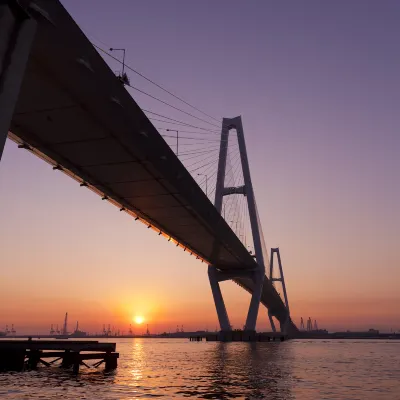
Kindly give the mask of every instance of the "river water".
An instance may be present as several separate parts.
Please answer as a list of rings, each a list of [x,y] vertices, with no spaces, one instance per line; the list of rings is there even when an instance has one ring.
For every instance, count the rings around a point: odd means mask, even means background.
[[[236,343],[190,342],[186,339],[117,339],[117,349],[120,353],[119,365],[117,371],[106,373],[101,369],[87,369],[83,366],[78,376],[74,376],[71,371],[64,371],[56,367],[41,367],[37,371],[0,374],[0,399],[121,399],[128,400],[148,398],[182,399],[190,397],[201,399],[259,399],[280,400],[295,399],[314,400],[325,399],[400,400],[400,342],[376,340],[296,340],[279,343]]]

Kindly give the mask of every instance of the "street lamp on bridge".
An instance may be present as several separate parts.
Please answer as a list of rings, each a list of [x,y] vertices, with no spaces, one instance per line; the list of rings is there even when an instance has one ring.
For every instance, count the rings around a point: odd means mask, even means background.
[[[178,157],[178,144],[179,136],[179,132],[178,130],[170,129],[166,129],[166,131],[172,132],[176,132],[176,154]]]
[[[122,69],[122,73],[118,77],[123,84],[130,85],[130,82],[128,77],[126,73],[125,72],[125,56],[126,50],[123,48],[111,48],[109,49],[111,52],[116,51],[121,51],[123,52]]]
[[[197,175],[200,176],[205,176],[206,188],[206,196],[208,196],[208,178],[207,174],[198,173]]]
[[[234,231],[237,235],[237,225],[239,221],[232,221],[234,220],[228,222],[233,223],[235,223],[235,231]]]

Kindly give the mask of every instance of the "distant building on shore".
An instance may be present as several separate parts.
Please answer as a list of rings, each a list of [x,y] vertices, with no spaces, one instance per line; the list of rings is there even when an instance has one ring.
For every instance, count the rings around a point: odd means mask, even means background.
[[[379,330],[373,329],[372,328],[367,331],[362,331],[354,332],[347,330],[349,331],[341,332],[336,332],[331,335],[336,338],[374,338],[379,337]]]

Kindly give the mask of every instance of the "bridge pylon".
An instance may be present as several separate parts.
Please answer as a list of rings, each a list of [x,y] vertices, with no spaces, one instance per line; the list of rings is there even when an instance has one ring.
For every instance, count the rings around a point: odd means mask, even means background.
[[[221,331],[230,331],[231,327],[221,291],[219,282],[226,280],[242,277],[251,279],[253,283],[253,291],[245,325],[245,330],[249,332],[255,332],[260,302],[263,288],[265,273],[265,258],[268,256],[263,248],[262,232],[260,227],[257,209],[248,160],[241,116],[233,118],[224,118],[222,126],[217,177],[214,206],[221,215],[224,196],[236,194],[243,194],[246,198],[255,253],[255,257],[257,261],[257,267],[253,270],[222,271],[218,270],[218,266],[209,265],[208,270],[209,279],[220,325]],[[243,176],[244,181],[244,185],[237,187],[225,187],[225,179],[229,134],[232,129],[236,130]]]
[[[276,282],[280,282],[282,286],[284,301],[287,311],[287,320],[282,324],[281,322],[281,332],[286,332],[287,328],[286,326],[290,321],[290,312],[288,299],[283,270],[280,252],[279,248],[271,248],[270,266],[269,273],[269,278],[272,283]],[[279,273],[279,277],[274,277],[274,258],[275,253],[277,257]],[[272,329],[275,331],[275,326],[271,314],[269,313],[269,317]]]

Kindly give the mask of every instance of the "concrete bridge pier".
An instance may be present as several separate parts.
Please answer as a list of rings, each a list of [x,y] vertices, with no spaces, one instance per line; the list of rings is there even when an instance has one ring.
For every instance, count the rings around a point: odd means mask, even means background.
[[[221,334],[225,337],[229,337],[229,334],[232,330],[220,287],[218,282],[239,278],[248,278],[254,281],[254,288],[251,299],[244,330],[247,335],[255,336],[257,320],[263,287],[264,279],[264,275],[263,271],[250,271],[246,270],[230,271],[220,271],[216,268],[212,266],[208,266],[208,274],[219,321],[221,329]]]
[[[268,311],[268,315],[272,331],[272,332],[276,332],[276,327],[273,319],[273,315],[269,312]]]
[[[26,11],[21,7],[17,1],[9,1],[4,4],[0,4],[0,161],[2,156],[3,151],[14,110],[18,97],[29,55],[36,29],[36,21],[30,18]]]
[[[228,332],[232,331],[231,326],[224,301],[219,283],[221,280],[220,275],[215,267],[208,265],[208,275],[215,305],[220,326],[221,332]]]
[[[254,288],[251,299],[247,317],[245,327],[245,331],[250,333],[252,332],[256,333],[256,326],[259,309],[263,287],[264,279],[264,273],[260,268],[260,271],[254,272],[252,278],[254,284]]]

